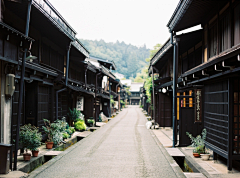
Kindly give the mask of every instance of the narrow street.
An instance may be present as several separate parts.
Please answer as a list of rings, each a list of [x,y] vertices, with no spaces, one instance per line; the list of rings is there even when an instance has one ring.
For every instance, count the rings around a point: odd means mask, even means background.
[[[54,164],[45,163],[50,165],[36,176],[38,177],[85,177],[129,177],[159,177],[163,178],[165,177],[172,178],[176,176],[165,156],[157,144],[149,130],[147,130],[145,125],[146,119],[139,107],[140,106],[128,106],[128,108],[123,110],[118,115],[105,125],[96,131],[88,137],[77,143],[73,147],[75,148],[69,148],[71,151],[53,163]]]

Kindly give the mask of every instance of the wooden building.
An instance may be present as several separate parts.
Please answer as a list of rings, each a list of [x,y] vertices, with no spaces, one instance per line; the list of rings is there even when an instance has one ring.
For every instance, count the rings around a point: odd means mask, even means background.
[[[240,35],[239,19],[240,15],[240,2],[235,0],[231,1],[226,0],[220,1],[205,1],[183,0],[178,5],[167,25],[171,33],[171,37],[151,60],[151,64],[155,73],[159,73],[161,77],[155,82],[159,86],[155,88],[157,95],[163,95],[163,93],[172,93],[172,119],[173,123],[179,123],[179,129],[180,139],[183,139],[182,145],[186,144],[184,137],[186,138],[185,132],[192,127],[192,133],[196,134],[203,128],[207,128],[207,137],[205,145],[214,152],[214,160],[219,155],[227,159],[228,165],[228,169],[232,170],[232,160],[240,160],[239,109],[239,87]],[[182,30],[195,26],[200,25],[203,29],[185,34],[176,35]],[[165,69],[167,71],[168,75],[163,74]],[[166,101],[158,99],[158,103]],[[162,119],[159,114],[155,117]],[[169,69],[163,66],[168,65]],[[149,72],[151,74],[151,67]]]
[[[38,127],[42,133],[42,127],[44,124],[43,119],[48,119],[52,121],[66,117],[69,124],[72,124],[67,117],[70,108],[76,108],[83,112],[85,119],[92,117],[97,120],[99,114],[102,109],[101,102],[108,101],[108,107],[110,104],[110,93],[109,89],[104,90],[104,86],[102,85],[103,77],[107,75],[107,80],[116,79],[109,70],[116,67],[112,61],[107,61],[101,60],[99,67],[84,59],[89,58],[89,53],[85,47],[75,37],[76,33],[73,29],[47,0],[19,1],[1,1],[0,21],[0,65],[1,69],[0,82],[0,86],[1,96],[6,96],[1,98],[1,123],[5,123],[0,128],[1,143],[11,143],[17,138],[17,131],[21,125],[30,123]],[[24,80],[22,80],[21,73],[23,54],[25,49],[27,49],[27,56],[35,56],[34,60],[25,62]],[[25,29],[25,24],[29,24],[29,37],[23,34]],[[19,88],[23,84],[23,93],[22,102],[19,102],[20,95]],[[5,88],[11,77],[13,89]],[[18,114],[20,114],[20,125],[18,125]],[[21,106],[21,113],[18,113],[19,106]],[[12,95],[6,92],[13,91]],[[27,14],[30,14],[29,18],[26,19]]]

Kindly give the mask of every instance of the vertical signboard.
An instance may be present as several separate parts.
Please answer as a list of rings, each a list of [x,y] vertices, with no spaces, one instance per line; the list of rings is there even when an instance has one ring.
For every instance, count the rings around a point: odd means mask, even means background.
[[[78,96],[77,98],[76,109],[80,111],[83,111],[84,103],[84,97],[80,96],[82,97]]]
[[[202,90],[200,89],[195,89],[195,122],[202,122]]]

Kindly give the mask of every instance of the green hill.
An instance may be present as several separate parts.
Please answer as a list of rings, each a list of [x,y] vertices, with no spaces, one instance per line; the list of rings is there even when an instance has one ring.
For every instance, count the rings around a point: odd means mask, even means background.
[[[147,49],[145,45],[142,47],[138,47],[130,44],[126,44],[122,42],[117,41],[116,43],[107,43],[103,40],[98,40],[100,41],[94,40],[88,40],[80,39],[80,40],[88,50],[89,51],[91,56],[93,56],[114,61],[117,67],[116,71],[125,75],[125,78],[133,77],[135,78],[137,73],[142,71],[140,70],[148,63],[144,60],[149,57],[150,51],[151,50]]]

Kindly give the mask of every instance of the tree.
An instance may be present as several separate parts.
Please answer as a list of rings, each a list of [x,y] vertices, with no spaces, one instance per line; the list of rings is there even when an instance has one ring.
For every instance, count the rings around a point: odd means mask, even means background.
[[[86,40],[80,39],[80,40],[86,48],[87,48],[91,55],[97,57],[109,60],[113,60],[117,66],[117,68],[116,72],[123,74],[128,80],[131,76],[135,78],[137,73],[141,72],[141,69],[148,63],[144,60],[150,55],[150,50],[146,48],[146,46],[141,47],[137,47],[133,45],[122,42],[117,41],[116,43],[107,43],[103,40]]]

